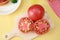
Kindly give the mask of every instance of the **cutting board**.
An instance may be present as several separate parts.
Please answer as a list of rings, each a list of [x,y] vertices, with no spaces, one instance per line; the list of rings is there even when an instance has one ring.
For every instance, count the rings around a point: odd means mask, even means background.
[[[13,13],[11,15],[1,16],[0,17],[0,40],[2,40],[2,35],[7,33],[11,31],[13,30],[11,29],[14,29],[16,25],[15,26],[15,21],[16,17],[22,14],[23,13],[27,12],[27,10],[29,7],[30,6],[34,4],[39,4],[44,6],[46,10],[47,13],[48,11],[48,14],[49,18],[53,21],[54,27],[55,28],[51,30],[47,33],[38,37],[34,38],[34,40],[60,40],[60,30],[59,32],[60,28],[60,18],[59,20],[55,13],[51,8],[48,3],[47,0],[38,0],[40,1],[36,0],[28,0],[30,1],[26,0],[22,0],[22,2],[18,9]],[[10,40],[22,40],[24,38],[19,37],[15,37]]]

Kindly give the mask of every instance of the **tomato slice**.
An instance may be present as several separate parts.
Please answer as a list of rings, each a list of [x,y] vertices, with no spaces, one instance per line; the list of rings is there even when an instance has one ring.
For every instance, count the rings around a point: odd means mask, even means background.
[[[45,11],[43,7],[41,5],[35,4],[36,5],[32,5],[28,10],[28,17],[34,21],[36,21],[43,18]]]
[[[50,26],[49,22],[45,19],[41,19],[43,20],[39,20],[34,23],[33,27],[34,29],[33,28],[34,32],[36,32],[38,34],[43,34],[49,31],[50,30]]]
[[[9,1],[10,0],[0,0],[0,6],[7,4]]]
[[[22,18],[19,20],[19,22],[18,27],[20,31],[26,33],[30,31],[31,31],[30,28],[33,22],[30,18],[26,17]]]

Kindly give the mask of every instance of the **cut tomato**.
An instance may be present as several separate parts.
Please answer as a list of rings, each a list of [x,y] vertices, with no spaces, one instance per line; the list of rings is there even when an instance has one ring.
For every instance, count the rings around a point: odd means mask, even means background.
[[[9,1],[10,0],[0,0],[0,6],[7,4]]]
[[[26,33],[30,31],[31,31],[30,28],[33,22],[30,18],[24,17],[25,18],[21,18],[19,22],[19,25],[18,26],[20,31]]]
[[[50,27],[50,26],[49,22],[45,19],[41,19],[43,20],[39,20],[34,23],[33,28],[34,32],[36,32],[38,34],[43,34],[49,31]]]

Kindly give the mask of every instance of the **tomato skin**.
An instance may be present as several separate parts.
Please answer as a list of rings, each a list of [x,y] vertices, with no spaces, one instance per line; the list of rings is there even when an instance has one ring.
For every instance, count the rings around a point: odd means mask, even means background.
[[[43,18],[45,12],[44,8],[40,5],[37,4],[33,5],[28,9],[28,14],[29,18],[30,18],[34,21],[36,21]]]
[[[32,30],[30,28],[33,22],[30,18],[26,17],[24,17],[20,19],[19,22],[18,27],[21,32],[26,33],[30,32]]]
[[[50,30],[50,26],[49,22],[45,19],[41,20],[39,20],[34,23],[32,31],[33,29],[34,31],[34,32],[40,35],[40,34],[44,34]]]

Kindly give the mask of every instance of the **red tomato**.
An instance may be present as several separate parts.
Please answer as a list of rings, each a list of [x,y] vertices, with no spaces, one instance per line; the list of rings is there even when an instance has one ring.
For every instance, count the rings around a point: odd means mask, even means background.
[[[4,2],[4,0],[0,0],[0,3]]]
[[[24,17],[25,18],[21,18],[19,22],[18,27],[21,32],[26,33],[30,31],[31,31],[30,28],[33,22],[30,18]]]
[[[33,26],[34,30],[34,32],[36,32],[38,34],[43,34],[49,31],[50,27],[50,26],[49,22],[45,19],[41,19],[43,20],[39,20],[35,22]]]
[[[34,21],[36,21],[43,18],[45,12],[44,8],[40,5],[37,4],[32,6],[28,9],[28,14],[29,18],[30,18]]]
[[[8,0],[0,0],[0,6],[4,5],[10,1]]]

